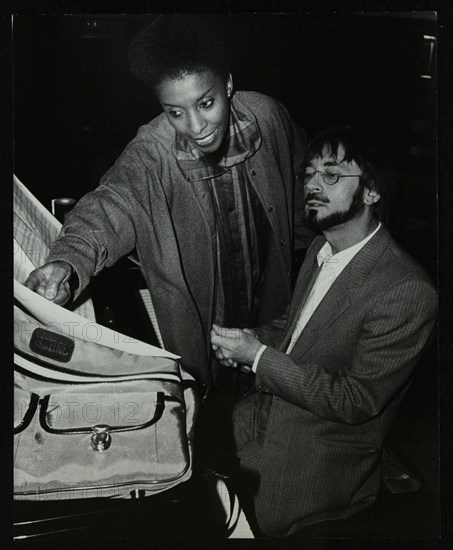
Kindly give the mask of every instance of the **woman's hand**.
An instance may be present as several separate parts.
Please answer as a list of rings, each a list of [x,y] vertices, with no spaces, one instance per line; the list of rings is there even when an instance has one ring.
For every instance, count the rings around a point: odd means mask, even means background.
[[[68,302],[71,297],[71,293],[68,282],[73,272],[72,266],[68,263],[64,261],[57,261],[47,263],[31,272],[23,285],[49,300],[59,305],[63,305]]]

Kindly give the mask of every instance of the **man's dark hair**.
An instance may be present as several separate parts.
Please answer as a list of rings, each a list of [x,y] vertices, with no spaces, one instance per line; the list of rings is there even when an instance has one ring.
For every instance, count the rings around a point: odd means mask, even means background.
[[[129,47],[128,54],[130,70],[135,77],[142,81],[155,93],[158,85],[167,79],[175,79],[187,74],[192,74],[210,70],[227,81],[230,71],[230,64],[226,30],[227,16],[218,16],[185,14],[183,15],[160,15],[152,23],[147,25],[139,31]]]
[[[350,163],[353,159],[362,171],[361,185],[379,193],[381,199],[371,207],[373,214],[378,220],[387,221],[391,202],[396,192],[396,178],[390,157],[380,143],[363,130],[346,125],[336,125],[320,133],[309,143],[304,163],[309,164],[315,157],[322,157],[325,151],[337,160],[339,146],[342,145],[345,152],[344,159],[338,159]]]

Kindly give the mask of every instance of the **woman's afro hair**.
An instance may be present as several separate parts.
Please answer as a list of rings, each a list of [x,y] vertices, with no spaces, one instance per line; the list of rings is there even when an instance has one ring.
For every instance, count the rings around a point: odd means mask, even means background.
[[[148,24],[139,31],[129,47],[128,53],[129,65],[132,74],[138,79],[143,81],[153,92],[163,80],[180,78],[185,74],[193,74],[207,69],[222,77],[226,82],[230,71],[230,64],[227,37],[227,16],[185,15],[159,15],[152,23]]]

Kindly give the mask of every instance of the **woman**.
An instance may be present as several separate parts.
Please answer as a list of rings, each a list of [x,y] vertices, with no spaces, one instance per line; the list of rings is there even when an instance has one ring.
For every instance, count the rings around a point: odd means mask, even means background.
[[[78,297],[92,276],[135,249],[152,298],[165,347],[181,356],[182,365],[204,386],[222,386],[221,372],[211,355],[209,333],[213,323],[244,328],[265,323],[281,315],[290,300],[291,264],[294,229],[294,191],[296,155],[303,156],[303,142],[297,147],[296,140],[300,138],[285,108],[275,100],[254,92],[234,92],[227,53],[227,35],[212,17],[187,16],[159,16],[155,22],[140,32],[129,49],[130,68],[135,76],[146,83],[165,111],[149,123],[141,127],[113,166],[103,177],[98,188],[84,196],[67,217],[59,237],[52,247],[46,264],[34,271],[25,284],[50,300],[62,305],[72,297],[68,281],[75,279],[74,299]]]

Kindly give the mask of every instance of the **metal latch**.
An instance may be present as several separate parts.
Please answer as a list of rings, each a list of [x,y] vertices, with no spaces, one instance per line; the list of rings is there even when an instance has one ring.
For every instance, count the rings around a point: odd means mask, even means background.
[[[112,439],[110,433],[110,426],[106,425],[97,425],[92,428],[91,443],[92,448],[96,451],[101,452],[106,450],[110,447]]]

